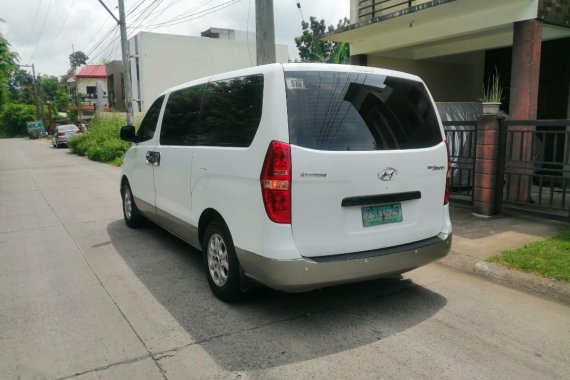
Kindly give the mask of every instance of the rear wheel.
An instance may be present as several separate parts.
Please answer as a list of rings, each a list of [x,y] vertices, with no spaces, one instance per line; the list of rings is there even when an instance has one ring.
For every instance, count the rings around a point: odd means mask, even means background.
[[[229,302],[239,299],[242,295],[240,284],[240,269],[232,239],[227,226],[221,220],[215,220],[210,223],[206,229],[203,241],[204,266],[209,285],[214,294],[220,299],[224,301]]]
[[[129,185],[126,183],[121,187],[121,192],[123,204],[123,212],[125,221],[128,226],[132,228],[138,228],[143,225],[145,220],[135,204],[133,196]]]

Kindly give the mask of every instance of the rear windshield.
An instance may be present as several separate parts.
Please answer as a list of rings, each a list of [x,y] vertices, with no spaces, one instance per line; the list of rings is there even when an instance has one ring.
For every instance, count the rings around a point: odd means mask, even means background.
[[[60,125],[62,126],[58,126],[58,131],[66,131],[78,129],[75,125]]]
[[[335,151],[357,151],[411,149],[424,148],[437,145],[443,139],[432,103],[423,84],[419,82],[375,74],[363,73],[303,71],[285,72],[290,142],[296,145],[313,149]]]

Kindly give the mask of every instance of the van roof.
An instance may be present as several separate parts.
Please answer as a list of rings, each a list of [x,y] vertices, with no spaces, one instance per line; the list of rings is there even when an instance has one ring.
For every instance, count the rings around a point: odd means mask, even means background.
[[[227,78],[280,71],[290,72],[297,71],[320,71],[343,72],[366,73],[396,77],[416,81],[423,82],[418,76],[398,71],[372,67],[366,66],[361,66],[338,64],[314,63],[273,63],[275,64],[262,65],[213,75],[186,82],[168,89],[161,94],[161,96],[176,90],[182,89],[191,86],[206,83],[211,80],[215,80]]]

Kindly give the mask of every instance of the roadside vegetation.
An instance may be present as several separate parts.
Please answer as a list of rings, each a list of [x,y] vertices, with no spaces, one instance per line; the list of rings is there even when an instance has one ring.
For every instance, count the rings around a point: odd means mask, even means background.
[[[71,139],[68,145],[71,150],[78,155],[85,156],[91,160],[108,163],[117,166],[122,166],[124,153],[128,150],[131,144],[127,142],[120,140],[119,135],[120,128],[125,124],[125,118],[123,114],[116,113],[108,115],[103,115],[95,118],[85,133],[77,135]]]
[[[499,264],[526,272],[535,273],[553,279],[570,283],[570,230],[566,230],[556,237],[547,239],[532,243],[516,250],[505,251],[498,255],[489,258],[487,261]]]

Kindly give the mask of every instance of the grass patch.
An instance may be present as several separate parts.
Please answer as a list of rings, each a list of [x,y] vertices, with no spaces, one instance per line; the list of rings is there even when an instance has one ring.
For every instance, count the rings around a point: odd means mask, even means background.
[[[125,124],[125,119],[123,115],[119,114],[112,114],[97,117],[93,121],[86,132],[76,136],[71,139],[68,145],[71,150],[78,155],[85,156],[91,160],[108,163],[118,166],[122,165],[124,155],[131,145],[131,143],[120,140],[119,135],[120,128]]]
[[[561,233],[559,236],[535,242],[515,250],[504,251],[498,255],[488,258],[487,261],[504,265],[505,266],[527,272],[535,273],[549,278],[570,283],[570,229]]]

